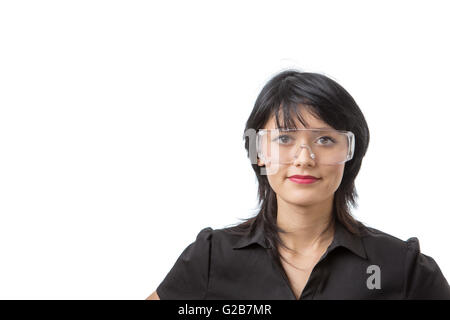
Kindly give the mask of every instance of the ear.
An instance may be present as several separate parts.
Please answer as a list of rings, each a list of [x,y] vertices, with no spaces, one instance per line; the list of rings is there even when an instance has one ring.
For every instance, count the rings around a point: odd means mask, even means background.
[[[263,160],[262,162],[262,160],[258,158],[257,161],[258,166],[264,166],[265,164]]]

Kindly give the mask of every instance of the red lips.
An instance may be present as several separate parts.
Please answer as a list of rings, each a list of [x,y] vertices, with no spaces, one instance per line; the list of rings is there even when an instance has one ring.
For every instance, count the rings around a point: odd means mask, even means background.
[[[290,178],[305,179],[320,179],[316,177],[315,176],[307,175],[294,175],[289,177]]]

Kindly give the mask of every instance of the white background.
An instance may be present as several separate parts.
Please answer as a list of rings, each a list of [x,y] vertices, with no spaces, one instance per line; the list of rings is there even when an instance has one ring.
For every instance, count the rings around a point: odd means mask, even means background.
[[[354,216],[368,225],[405,240],[413,236],[419,237],[422,252],[434,258],[446,277],[450,279],[448,180],[449,142],[448,126],[450,55],[449,36],[450,24],[445,1],[304,1],[91,1],[1,1],[0,9],[0,299],[144,299],[156,289],[183,250],[203,227],[221,228],[253,214],[256,207],[256,179],[246,155],[242,138],[245,124],[259,92],[270,77],[288,67],[325,74],[336,80],[352,94],[365,115],[371,134],[370,146],[356,182],[360,200]]]

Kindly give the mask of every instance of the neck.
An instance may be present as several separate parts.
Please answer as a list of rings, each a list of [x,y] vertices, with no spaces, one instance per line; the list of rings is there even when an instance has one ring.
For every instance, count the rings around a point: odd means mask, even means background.
[[[316,204],[308,206],[301,206],[286,202],[281,199],[277,199],[278,206],[277,217],[277,225],[289,233],[280,233],[280,237],[287,246],[298,253],[310,253],[320,251],[324,246],[328,246],[332,241],[334,234],[334,225],[330,226],[332,218],[333,204],[333,196],[329,200]]]

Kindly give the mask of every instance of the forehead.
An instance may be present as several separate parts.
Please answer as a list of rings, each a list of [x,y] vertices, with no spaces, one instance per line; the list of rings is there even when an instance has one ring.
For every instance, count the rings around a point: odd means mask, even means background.
[[[301,116],[306,124],[306,126],[303,125],[298,118],[297,114],[291,112],[291,118],[295,124],[295,128],[326,129],[334,129],[321,119],[316,116],[312,113],[305,109],[300,109],[296,112],[301,114]],[[269,119],[263,129],[276,129],[277,127],[276,118],[274,113]],[[283,115],[280,111],[279,116],[279,123],[281,127],[283,127],[284,119]]]

